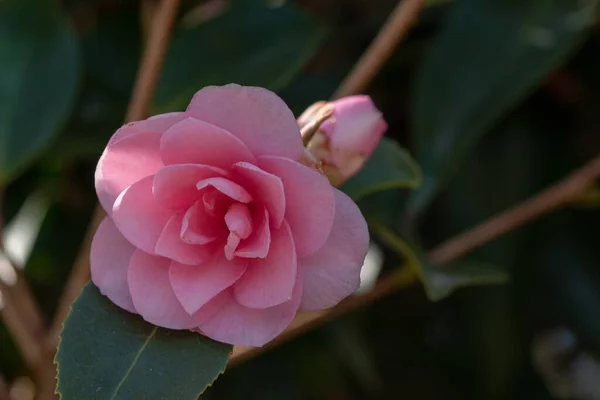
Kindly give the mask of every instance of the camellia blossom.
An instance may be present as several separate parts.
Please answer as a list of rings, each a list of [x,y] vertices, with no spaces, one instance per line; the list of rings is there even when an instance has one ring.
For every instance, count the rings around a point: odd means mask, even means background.
[[[105,296],[121,308],[140,315],[148,322],[165,328],[195,330],[218,341],[239,345],[261,346],[273,339],[289,325],[298,310],[313,310],[331,307],[358,289],[360,270],[367,252],[369,239],[366,222],[354,202],[331,184],[318,170],[302,164],[304,149],[296,119],[283,101],[269,90],[232,84],[220,87],[211,86],[198,91],[185,112],[164,114],[123,126],[111,138],[98,164],[95,178],[98,197],[108,215],[98,228],[91,249],[91,278]]]
[[[340,185],[354,175],[365,163],[377,146],[382,136],[387,129],[387,124],[369,96],[358,95],[343,98],[329,103],[323,102],[316,103],[312,106],[299,118],[298,123],[302,127],[326,113],[332,115],[319,126],[317,132],[309,142],[308,148],[322,163],[322,168],[333,184]]]

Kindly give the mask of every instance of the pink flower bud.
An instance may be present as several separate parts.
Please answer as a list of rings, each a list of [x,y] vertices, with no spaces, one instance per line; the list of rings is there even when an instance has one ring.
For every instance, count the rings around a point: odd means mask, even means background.
[[[331,117],[321,124],[317,132],[310,141],[308,147],[322,163],[323,170],[334,185],[340,185],[354,175],[364,164],[376,147],[387,128],[387,124],[369,96],[360,95],[347,97],[328,103],[321,103],[321,107],[329,107],[333,109],[333,113]],[[312,106],[299,119],[299,124],[305,125],[307,117],[316,114]]]

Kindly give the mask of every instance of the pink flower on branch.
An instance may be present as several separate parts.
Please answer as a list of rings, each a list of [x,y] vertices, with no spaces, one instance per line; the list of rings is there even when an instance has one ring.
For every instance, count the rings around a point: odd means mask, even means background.
[[[92,280],[106,296],[121,308],[140,315],[150,323],[167,328],[195,330],[218,341],[239,345],[262,346],[282,332],[290,323],[298,310],[313,310],[331,307],[356,290],[369,239],[365,220],[352,200],[330,185],[326,177],[302,163],[304,148],[295,118],[280,98],[265,89],[232,85],[220,87],[206,87],[196,94],[185,112],[165,114],[123,126],[111,138],[97,166],[96,187],[100,202],[108,214],[96,233],[91,250]]]

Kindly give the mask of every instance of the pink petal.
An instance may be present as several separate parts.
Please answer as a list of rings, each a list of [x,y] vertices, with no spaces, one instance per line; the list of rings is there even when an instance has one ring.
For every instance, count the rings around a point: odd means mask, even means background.
[[[298,256],[303,257],[309,256],[322,247],[330,233],[334,218],[335,210],[335,202],[332,187],[326,177],[312,169],[294,161],[285,158],[269,157],[259,157],[259,167],[281,178],[284,186],[286,201],[286,207],[285,220],[289,223],[294,239]]]
[[[121,139],[134,133],[163,133],[174,124],[184,119],[189,117],[189,115],[183,112],[175,112],[171,113],[168,113],[156,115],[143,120],[128,123],[119,128],[111,138],[109,142],[109,146],[115,143]]]
[[[330,104],[334,111],[333,117],[321,125],[320,130],[326,133],[329,138],[334,159],[338,151],[344,151],[352,153],[361,154],[368,157],[376,147],[387,128],[387,125],[381,114],[369,96],[363,95],[357,95],[342,98],[332,102]]]
[[[195,94],[187,110],[193,116],[227,130],[242,140],[254,155],[275,155],[299,160],[303,150],[303,145],[295,118],[287,106],[277,95],[263,88],[251,87],[245,87],[234,84],[230,84],[222,87],[212,86],[205,87]]]
[[[214,178],[209,178],[201,181],[197,183],[197,189],[201,190],[207,187],[213,187],[222,193],[235,200],[244,203],[248,203],[252,200],[252,196],[241,186],[225,178],[216,177]]]
[[[160,145],[162,158],[165,164],[176,164],[193,163],[209,165],[221,168],[228,168],[233,164],[240,161],[254,162],[254,156],[242,141],[230,133],[218,127],[194,118],[188,118],[173,126],[163,135]]]
[[[166,224],[173,212],[165,208],[156,201],[152,193],[153,180],[154,176],[148,176],[130,186],[122,192],[115,202],[113,209],[113,219],[118,230],[122,233],[124,237],[136,247],[149,253],[153,254],[158,240]]]
[[[201,197],[196,185],[200,181],[209,178],[227,176],[227,172],[222,169],[206,165],[196,164],[177,164],[163,167],[154,175],[153,192],[156,200],[168,208],[174,209],[188,207]]]
[[[208,260],[216,250],[215,245],[205,245],[189,244],[183,241],[180,235],[182,228],[182,224],[183,214],[178,214],[171,217],[160,236],[156,245],[155,253],[160,256],[166,257],[183,264],[194,265],[200,264]]]
[[[239,236],[234,232],[231,232],[227,238],[227,242],[224,248],[224,253],[227,260],[233,260],[234,258],[234,253],[238,246],[241,240]]]
[[[286,204],[283,183],[279,177],[266,172],[252,164],[241,162],[233,165],[232,172],[234,179],[250,192],[253,198],[262,203],[267,209],[276,227],[279,227],[284,217]]]
[[[152,324],[171,329],[190,329],[199,323],[184,310],[173,291],[169,278],[169,269],[171,261],[166,258],[151,255],[137,249],[131,259],[128,274],[129,287],[134,306],[139,313],[144,319]]]
[[[253,218],[253,232],[246,240],[242,241],[233,254],[238,257],[251,258],[265,258],[269,251],[271,239],[269,223],[269,215],[267,210],[263,208],[263,210],[255,212]]]
[[[202,265],[192,266],[175,263],[172,264],[169,270],[169,278],[174,291],[178,299],[188,314],[194,314],[204,305],[221,292],[231,286],[243,274],[247,267],[248,261],[239,259],[229,261],[223,256],[222,252],[216,252],[211,260]]]
[[[249,346],[263,346],[284,331],[291,323],[298,309],[302,290],[302,274],[299,268],[291,301],[272,307],[263,309],[246,308],[238,303],[229,291],[224,291],[201,309],[199,313],[212,316],[205,319],[198,327],[202,334],[218,341],[231,344]]]
[[[226,211],[227,211],[233,200],[229,197],[217,190],[213,188],[204,192],[202,199],[204,207],[206,213],[214,217],[223,217]]]
[[[270,250],[266,258],[252,260],[246,273],[234,284],[234,292],[237,302],[246,307],[253,308],[267,308],[281,304],[291,299],[295,283],[297,266],[297,258],[294,246],[294,241],[289,227],[284,220],[280,229],[273,231]]]
[[[94,236],[91,247],[90,258],[91,277],[95,285],[99,288],[100,292],[109,298],[113,303],[122,308],[133,313],[137,313],[132,302],[127,281],[127,273],[131,257],[135,249],[120,233],[110,218],[104,218],[97,230]]]
[[[251,234],[252,230],[252,223],[250,211],[247,205],[239,203],[233,203],[229,208],[224,218],[227,226],[229,230],[236,233],[241,239],[245,239]]]
[[[101,204],[108,214],[111,215],[114,202],[121,192],[129,186],[145,177],[152,175],[163,165],[159,152],[160,134],[155,132],[150,133],[140,132],[133,133],[106,147],[98,163],[95,173],[95,182],[97,194]]]
[[[227,226],[230,232],[227,241],[227,243],[224,249],[226,258],[229,260],[233,259],[235,250],[236,250],[242,239],[248,238],[252,232],[252,223],[250,211],[247,205],[240,203],[232,203],[224,217]]]
[[[227,235],[227,229],[222,219],[216,217],[209,214],[205,209],[203,202],[199,200],[187,210],[183,217],[180,234],[181,238],[185,243],[201,245],[209,243]]]
[[[301,308],[305,310],[314,310],[328,308],[333,306],[356,290],[360,282],[360,271],[367,253],[369,244],[369,236],[366,222],[355,203],[341,191],[334,189],[336,204],[336,215],[331,234],[322,248],[308,258],[301,259],[300,263],[304,276],[304,287]]]

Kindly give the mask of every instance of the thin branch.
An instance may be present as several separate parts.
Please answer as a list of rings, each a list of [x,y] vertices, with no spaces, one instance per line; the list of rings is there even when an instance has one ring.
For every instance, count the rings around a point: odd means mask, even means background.
[[[126,117],[126,122],[136,121],[145,118],[148,114],[149,109],[160,73],[163,63],[171,32],[175,19],[180,0],[162,0],[155,13],[153,20],[151,29],[146,47],[139,69]]]
[[[21,271],[17,269],[8,257],[4,253],[4,217],[0,214],[0,256],[1,268],[7,270],[11,278],[5,281],[0,277],[1,316],[8,330],[15,341],[26,364],[33,371],[39,371],[48,366],[45,363],[43,342],[46,334],[42,313]],[[2,193],[0,193],[0,209],[2,202]]]
[[[424,0],[402,0],[398,4],[381,29],[376,37],[334,94],[332,98],[338,98],[359,93],[363,91],[370,83],[393,53],[399,43],[416,20],[420,11],[424,4]]]
[[[240,346],[235,347],[228,366],[233,366],[237,365],[296,337],[321,325],[334,318],[356,309],[363,305],[371,303],[395,291],[398,285],[398,279],[396,275],[391,275],[379,281],[375,287],[370,291],[366,293],[349,297],[333,308],[321,311],[307,312],[300,312],[289,327],[279,336],[265,346],[260,348]]]
[[[509,231],[513,230],[542,215],[577,199],[600,175],[600,156],[599,156],[561,181],[522,203],[433,249],[427,256],[435,263],[440,264],[447,263],[457,259]],[[363,306],[394,292],[398,286],[398,279],[394,274],[380,280],[371,292],[350,297],[332,309],[317,312],[305,313],[300,313],[286,331],[273,341],[263,348],[241,347],[236,347],[231,358],[230,365],[236,365],[317,327],[334,318]]]
[[[169,39],[170,33],[173,26],[180,0],[162,0],[155,13],[145,50],[139,69],[126,117],[126,122],[141,120],[148,115],[149,109],[162,66]],[[57,313],[50,332],[49,343],[50,348],[56,347],[63,322],[67,315],[71,305],[78,296],[85,283],[90,279],[89,260],[89,253],[93,236],[105,214],[101,207],[97,206],[82,245],[75,262],[64,293],[60,301]]]
[[[7,383],[1,373],[0,376],[0,400],[10,400],[9,393],[9,388]]]
[[[27,366],[33,370],[38,369],[41,363],[43,350],[42,342],[33,332],[31,328],[23,317],[22,311],[17,305],[19,304],[18,300],[19,296],[13,285],[12,287],[0,280],[0,293],[2,302],[1,313],[1,317],[11,336],[14,340]]]
[[[429,256],[432,262],[438,264],[443,264],[456,259],[493,240],[505,233],[513,230],[546,213],[576,200],[600,175],[600,155],[587,164],[574,172],[569,176],[531,198],[518,205],[447,241],[430,252]]]

